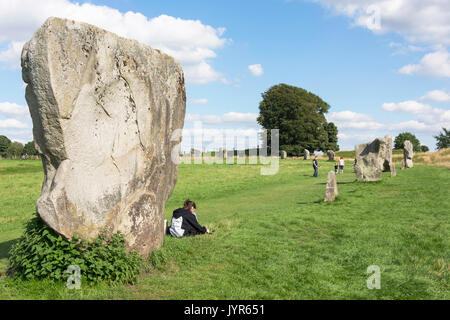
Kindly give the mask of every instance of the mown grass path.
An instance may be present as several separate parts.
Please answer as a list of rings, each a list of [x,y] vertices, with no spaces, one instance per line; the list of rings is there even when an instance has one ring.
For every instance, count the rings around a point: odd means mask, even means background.
[[[163,249],[157,250],[136,285],[83,285],[80,291],[67,290],[64,285],[41,281],[25,282],[6,278],[0,279],[0,299],[30,298],[35,299],[300,299],[449,299],[449,254],[450,170],[444,167],[419,166],[406,170],[397,170],[397,177],[392,178],[386,172],[381,182],[357,183],[349,160],[344,175],[338,175],[339,196],[334,203],[323,203],[327,173],[334,163],[322,161],[318,179],[312,178],[312,166],[310,161],[282,159],[279,174],[272,176],[260,176],[260,165],[180,165],[178,185],[166,206],[166,219],[187,197],[197,202],[199,222],[214,230],[215,234],[182,239],[165,238]],[[12,242],[20,236],[24,222],[31,218],[35,201],[39,195],[43,175],[38,161],[0,161],[0,273],[5,273],[7,262],[7,252]],[[366,288],[367,268],[370,264],[381,267],[381,290],[370,290]]]

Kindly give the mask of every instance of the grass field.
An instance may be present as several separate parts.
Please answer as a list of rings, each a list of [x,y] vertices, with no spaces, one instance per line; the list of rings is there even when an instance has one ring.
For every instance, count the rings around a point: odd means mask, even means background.
[[[39,197],[43,175],[41,163],[37,161],[0,161],[0,299],[450,299],[449,276],[450,267],[449,252],[450,170],[443,166],[418,165],[411,169],[401,170],[397,161],[397,177],[392,178],[385,172],[381,182],[357,183],[351,166],[352,160],[348,159],[345,173],[338,176],[339,196],[334,203],[323,203],[327,173],[334,163],[320,160],[319,178],[313,179],[311,161],[287,159],[281,160],[279,174],[272,176],[260,176],[260,165],[180,165],[178,184],[166,206],[166,218],[188,198],[195,200],[198,205],[197,213],[201,223],[215,230],[214,234],[181,239],[166,237],[163,248],[156,252],[135,285],[82,284],[81,290],[67,290],[64,283],[51,283],[47,281],[18,281],[5,276],[9,248],[23,231],[24,223],[33,216],[35,200]],[[381,289],[370,290],[366,287],[367,269],[371,264],[381,267]]]

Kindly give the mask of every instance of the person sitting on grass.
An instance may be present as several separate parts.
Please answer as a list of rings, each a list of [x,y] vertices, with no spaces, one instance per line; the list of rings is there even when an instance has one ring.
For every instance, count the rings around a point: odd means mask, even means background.
[[[180,238],[186,236],[192,236],[200,234],[209,234],[210,232],[206,227],[202,226],[198,223],[197,217],[195,212],[196,206],[195,202],[188,199],[184,202],[183,208],[180,208],[173,211],[173,215],[172,219],[171,226],[166,228],[166,234],[170,234],[174,237]],[[167,224],[167,220],[165,220],[165,224]]]

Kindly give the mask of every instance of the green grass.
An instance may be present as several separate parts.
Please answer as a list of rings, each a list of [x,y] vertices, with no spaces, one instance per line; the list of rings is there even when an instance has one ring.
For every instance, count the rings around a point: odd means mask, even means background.
[[[4,276],[0,281],[0,299],[449,299],[449,252],[450,170],[444,167],[432,166],[416,166],[411,169],[397,171],[397,177],[392,178],[385,172],[381,182],[357,183],[349,161],[344,174],[338,176],[339,196],[334,203],[323,203],[327,172],[333,167],[333,162],[320,161],[319,179],[312,178],[312,166],[310,161],[282,159],[279,174],[272,176],[260,176],[260,165],[180,165],[178,184],[166,205],[166,218],[188,198],[195,200],[198,205],[197,213],[201,223],[216,231],[214,234],[181,239],[166,237],[163,248],[155,252],[136,285],[88,285],[84,282],[80,291],[67,290],[64,284],[45,281],[18,281]],[[35,201],[39,195],[43,176],[40,161],[0,161],[0,274],[6,271],[8,248],[23,232],[23,224],[32,217]],[[381,290],[368,290],[366,268],[372,264],[381,267]]]

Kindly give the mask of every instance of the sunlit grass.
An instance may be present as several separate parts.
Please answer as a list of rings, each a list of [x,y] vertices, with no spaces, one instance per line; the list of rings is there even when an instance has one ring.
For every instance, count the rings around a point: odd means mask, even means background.
[[[165,216],[169,221],[173,210],[181,206],[186,197],[197,202],[199,222],[214,230],[215,234],[181,239],[166,237],[163,248],[155,251],[136,285],[83,285],[80,291],[67,290],[63,283],[54,284],[44,281],[23,282],[4,277],[0,281],[0,299],[195,299],[449,299],[449,190],[450,172],[446,167],[420,166],[405,170],[397,170],[397,177],[393,178],[384,172],[382,182],[368,183],[356,183],[350,160],[346,164],[345,173],[338,176],[339,196],[334,203],[323,203],[327,172],[332,169],[333,162],[320,161],[319,179],[312,178],[312,161],[281,159],[279,173],[273,176],[260,176],[260,165],[180,165],[178,184],[166,205]],[[24,222],[32,217],[35,201],[39,195],[43,176],[40,161],[0,161],[0,273],[5,273],[9,246],[22,234]],[[370,290],[366,288],[367,268],[370,264],[381,267],[381,290]]]

